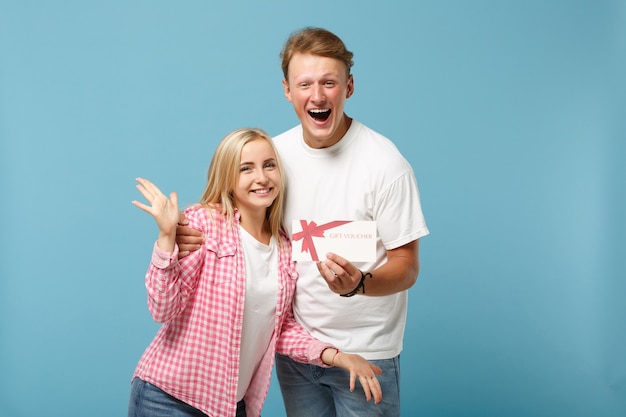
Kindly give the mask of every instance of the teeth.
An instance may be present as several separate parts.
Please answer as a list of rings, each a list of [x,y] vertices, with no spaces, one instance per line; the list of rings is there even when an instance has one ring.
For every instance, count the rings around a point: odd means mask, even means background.
[[[309,111],[312,113],[324,113],[330,111],[327,109],[313,109]]]
[[[262,194],[269,193],[270,190],[268,189],[263,189],[259,190],[254,190],[253,192],[258,194]]]

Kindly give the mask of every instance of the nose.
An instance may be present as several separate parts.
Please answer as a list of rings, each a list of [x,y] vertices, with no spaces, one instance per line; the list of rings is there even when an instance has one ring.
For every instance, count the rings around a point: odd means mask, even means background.
[[[258,171],[258,176],[257,174],[256,182],[260,184],[264,184],[268,182],[268,177],[266,173],[263,169],[262,169]]]
[[[316,84],[313,88],[312,94],[311,98],[313,102],[318,103],[324,103],[325,101],[325,96],[323,86]]]

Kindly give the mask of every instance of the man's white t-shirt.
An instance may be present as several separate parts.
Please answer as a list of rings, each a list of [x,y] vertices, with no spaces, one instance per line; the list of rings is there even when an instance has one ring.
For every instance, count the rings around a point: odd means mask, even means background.
[[[366,273],[386,262],[386,249],[394,249],[427,235],[428,231],[422,211],[417,184],[412,168],[391,141],[353,119],[350,129],[338,143],[329,148],[313,149],[304,143],[301,124],[274,138],[286,174],[286,189],[285,224],[289,230],[293,220],[314,220],[318,223],[336,220],[372,220],[377,222],[377,261],[372,263],[354,262],[355,266]],[[315,337],[347,352],[359,354],[368,359],[387,359],[397,356],[401,351],[406,318],[408,292],[404,291],[392,295],[377,297],[362,296],[342,297],[331,291],[314,263],[300,261],[298,265],[299,277],[294,303],[294,314],[297,321]]]

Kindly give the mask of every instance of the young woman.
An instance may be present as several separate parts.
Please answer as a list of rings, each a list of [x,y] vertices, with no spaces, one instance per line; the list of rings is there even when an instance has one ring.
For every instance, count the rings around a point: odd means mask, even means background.
[[[287,355],[300,362],[312,363],[322,367],[339,366],[350,372],[350,390],[358,377],[368,402],[372,396],[377,404],[382,397],[376,374],[380,374],[380,369],[359,356],[347,354],[311,337],[293,318],[292,303],[297,277],[288,236],[281,228],[284,190],[282,167],[270,137],[260,129],[239,129],[227,135],[218,146],[209,168],[208,183],[200,202],[185,210],[185,215],[193,227],[202,231],[205,239],[201,249],[180,260],[175,240],[179,213],[176,192],[167,197],[150,181],[138,177],[137,187],[150,205],[134,201],[134,205],[153,216],[160,230],[145,280],[148,294],[148,307],[154,319],[163,324],[141,358],[134,372],[128,413],[129,417],[188,416],[259,416],[268,390],[275,352]]]

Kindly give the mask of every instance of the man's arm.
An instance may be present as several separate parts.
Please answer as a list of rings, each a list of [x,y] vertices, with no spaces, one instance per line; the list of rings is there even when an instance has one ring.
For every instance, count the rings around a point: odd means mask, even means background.
[[[199,249],[205,241],[201,232],[188,226],[189,222],[182,212],[181,214],[180,212],[178,224],[176,230],[176,243],[179,248],[178,258],[181,259],[187,256],[192,252]]]
[[[378,296],[387,295],[406,290],[415,284],[419,271],[419,239],[402,246],[387,251],[387,262],[373,271],[362,271],[364,273],[371,273],[371,277],[367,276],[363,283],[364,288],[359,288],[356,294],[361,295]],[[322,276],[327,282],[331,291],[340,294],[346,294],[352,292],[359,284],[362,278],[362,272],[344,258],[335,254],[327,254],[327,260],[318,263],[318,268]]]

